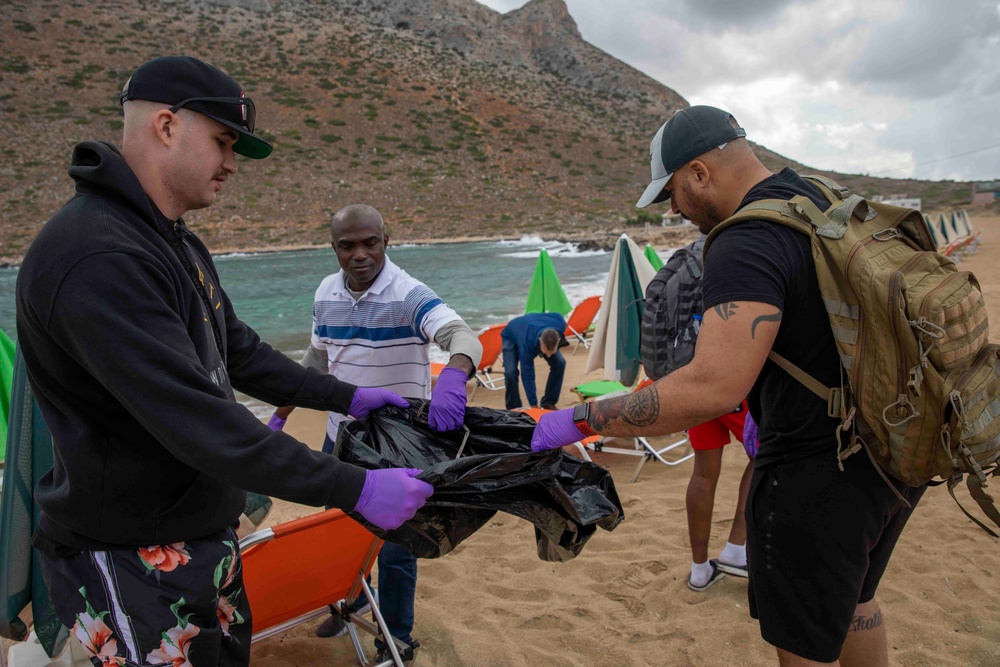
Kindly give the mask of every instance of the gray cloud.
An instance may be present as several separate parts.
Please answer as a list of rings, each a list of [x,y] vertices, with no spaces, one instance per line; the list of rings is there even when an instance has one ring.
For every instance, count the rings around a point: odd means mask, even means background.
[[[764,144],[806,165],[844,171],[873,172],[895,166],[905,167],[886,175],[931,178],[994,179],[1000,177],[1000,148],[946,160],[940,159],[1000,143],[1000,128],[995,119],[1000,103],[1000,3],[996,0],[805,0],[631,0],[627,3],[611,3],[604,0],[565,0],[585,39],[694,101],[728,106],[745,123],[753,123]],[[502,12],[525,3],[517,0],[480,0]]]
[[[687,19],[692,27],[710,27],[723,28],[760,25],[772,21],[784,9],[794,4],[796,0],[758,0],[753,2],[745,0],[682,0],[683,7],[679,11],[681,20]]]
[[[898,19],[879,26],[867,45],[851,64],[849,70],[852,80],[891,89],[899,95],[912,99],[933,98],[962,89],[978,75],[981,65],[986,64],[995,71],[998,53],[997,48],[990,46],[990,38],[1000,37],[1000,21],[996,7],[985,1],[956,2],[907,3],[906,9]]]

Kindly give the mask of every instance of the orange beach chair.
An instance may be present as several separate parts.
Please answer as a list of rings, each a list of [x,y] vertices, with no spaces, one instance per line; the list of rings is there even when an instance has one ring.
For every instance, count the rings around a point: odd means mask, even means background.
[[[502,367],[499,376],[493,368],[502,352],[502,343],[501,334],[507,323],[500,323],[488,327],[481,332],[478,337],[483,349],[482,357],[474,377],[475,385],[469,398],[470,402],[474,397],[477,389],[481,386],[491,390],[501,390],[505,387],[502,374]],[[431,376],[436,379],[445,365],[440,363],[431,363]]]
[[[358,633],[359,629],[383,639],[390,636],[373,592],[366,580],[383,541],[338,509],[331,509],[255,532],[240,540],[244,582],[252,611],[253,643],[334,612],[343,617],[361,665],[370,665]],[[350,611],[351,605],[361,593],[371,604],[372,621]],[[406,646],[394,638],[389,645],[393,658],[374,667],[404,666],[399,654]]]
[[[580,302],[573,310],[567,320],[567,326],[564,334],[566,338],[573,338],[576,342],[572,354],[575,354],[581,343],[589,349],[589,342],[586,334],[601,307],[602,296],[591,296]]]

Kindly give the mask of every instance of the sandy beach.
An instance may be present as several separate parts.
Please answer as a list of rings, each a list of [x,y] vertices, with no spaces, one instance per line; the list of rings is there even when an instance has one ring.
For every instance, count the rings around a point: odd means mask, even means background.
[[[729,576],[702,594],[686,588],[690,557],[683,500],[691,462],[672,468],[654,462],[646,465],[636,483],[629,482],[637,458],[595,453],[595,461],[611,470],[626,512],[626,519],[613,533],[598,531],[577,559],[560,565],[537,559],[531,524],[503,513],[446,557],[420,562],[414,635],[422,644],[416,663],[425,667],[512,666],[769,665],[776,664],[773,649],[760,638],[756,623],[748,616],[745,580]],[[942,486],[929,490],[901,538],[878,595],[887,624],[891,665],[1000,665],[1000,545],[965,518]],[[357,665],[349,638],[317,639],[313,623],[253,645],[253,666]],[[994,343],[1000,339],[1000,267],[995,260],[1000,249],[1000,218],[974,219],[983,241],[979,253],[963,260],[960,269],[973,271],[980,281],[992,315]],[[739,476],[746,459],[739,445],[727,448],[717,497],[710,552],[713,558],[724,543],[731,522]],[[285,430],[318,449],[324,432],[324,414],[300,409],[291,417]],[[560,406],[576,402],[570,389],[582,381],[600,378],[600,372],[584,375],[586,351],[581,348],[569,361]],[[281,522],[313,512],[313,508],[277,501],[267,523]],[[503,408],[503,395],[480,388],[472,404]],[[539,379],[543,382],[548,369],[539,361]]]

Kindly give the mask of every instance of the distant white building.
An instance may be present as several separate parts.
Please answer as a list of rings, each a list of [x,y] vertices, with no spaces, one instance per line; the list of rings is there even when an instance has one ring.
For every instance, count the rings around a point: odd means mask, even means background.
[[[919,210],[921,210],[921,198],[898,198],[896,199],[886,199],[882,201],[886,204]]]
[[[874,201],[891,205],[921,210],[921,198],[908,197],[904,194],[891,194],[885,196],[877,195],[871,198]]]

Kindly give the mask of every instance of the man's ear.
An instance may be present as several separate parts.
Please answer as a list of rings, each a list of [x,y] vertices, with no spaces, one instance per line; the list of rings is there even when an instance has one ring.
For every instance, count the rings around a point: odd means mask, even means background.
[[[692,178],[697,185],[703,187],[707,184],[710,179],[710,171],[708,166],[706,163],[696,159],[690,162],[688,166]]]
[[[154,135],[164,146],[169,146],[175,138],[178,130],[178,116],[166,109],[161,109],[152,117]]]
[[[383,241],[384,247],[388,247],[389,245],[389,236],[390,235],[386,234],[383,237]]]

